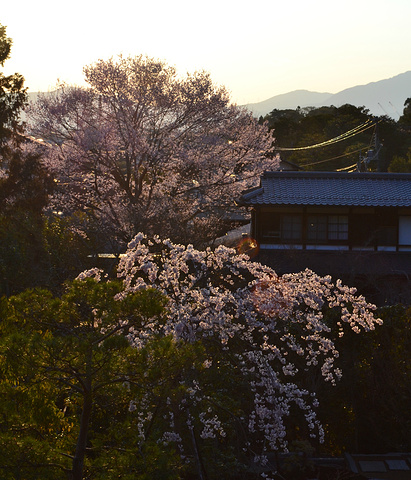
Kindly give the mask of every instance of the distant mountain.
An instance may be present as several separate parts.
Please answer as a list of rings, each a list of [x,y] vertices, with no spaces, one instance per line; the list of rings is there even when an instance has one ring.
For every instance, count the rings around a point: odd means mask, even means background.
[[[333,94],[326,92],[322,93],[305,90],[297,90],[287,93],[275,96],[261,102],[245,105],[256,117],[263,116],[275,109],[282,110],[309,107],[317,107],[333,105],[337,107],[346,104],[354,105],[359,107],[363,106],[369,110],[371,114],[378,116],[387,115],[396,120],[402,115],[403,111],[404,103],[406,99],[411,97],[411,71],[409,71],[390,78],[367,84],[352,87]],[[40,92],[29,92],[29,101],[36,101]]]
[[[295,109],[299,106],[302,108],[307,107],[334,106],[338,107],[345,104],[351,104],[359,107],[363,106],[369,110],[371,114],[378,116],[387,115],[396,120],[402,115],[405,100],[411,97],[411,70],[391,78],[363,85],[356,86],[346,89],[335,94],[313,92],[305,90],[298,90],[284,94],[275,96],[262,102],[245,105],[257,117],[266,115],[274,109]]]
[[[306,90],[296,90],[291,92],[275,96],[261,102],[247,105],[245,106],[253,112],[255,116],[265,115],[275,109],[283,110],[288,109],[295,109],[299,106],[302,107],[318,105],[327,100],[333,95],[330,93],[323,93],[313,92]]]

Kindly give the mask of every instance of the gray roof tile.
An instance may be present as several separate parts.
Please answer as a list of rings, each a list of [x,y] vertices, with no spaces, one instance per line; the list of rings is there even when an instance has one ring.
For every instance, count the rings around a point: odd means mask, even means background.
[[[241,205],[304,205],[327,206],[360,206],[411,207],[411,174],[371,173],[308,172],[265,172],[261,178],[260,187],[244,192],[239,201]]]

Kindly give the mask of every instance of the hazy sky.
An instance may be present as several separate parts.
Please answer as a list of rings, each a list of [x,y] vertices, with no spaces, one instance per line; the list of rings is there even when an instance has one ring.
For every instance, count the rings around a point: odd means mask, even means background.
[[[63,2],[46,0],[3,1],[0,10],[0,23],[7,27],[7,35],[13,39],[11,59],[6,62],[3,71],[9,73],[19,72],[24,76],[30,91],[45,91],[53,89],[58,79],[71,83],[83,84],[82,70],[85,65],[120,54],[127,55],[145,54],[165,60],[182,74],[199,70],[209,71],[215,83],[227,86],[233,101],[240,104],[258,102],[276,95],[299,89],[335,93],[346,88],[387,78],[411,70],[411,0],[282,0],[210,0],[206,1],[184,0],[71,0]]]

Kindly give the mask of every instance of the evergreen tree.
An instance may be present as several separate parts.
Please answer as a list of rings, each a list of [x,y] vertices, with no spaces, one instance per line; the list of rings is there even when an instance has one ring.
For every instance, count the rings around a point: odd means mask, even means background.
[[[0,294],[12,295],[20,292],[26,288],[38,285],[45,286],[58,285],[68,277],[76,263],[72,255],[67,258],[67,252],[75,251],[78,259],[78,242],[73,249],[75,236],[68,232],[60,232],[61,219],[52,217],[45,222],[43,212],[55,182],[43,162],[44,146],[40,147],[24,136],[24,125],[20,119],[20,115],[27,102],[27,95],[23,76],[17,73],[6,76],[0,70]],[[0,69],[10,56],[12,41],[6,34],[6,28],[0,24]]]
[[[10,139],[16,140],[19,137],[15,134],[21,133],[22,129],[20,118],[20,112],[27,102],[27,90],[24,86],[24,77],[20,74],[16,73],[7,76],[0,72],[0,153],[3,154],[9,149],[5,146]],[[6,27],[0,24],[0,66],[3,67],[5,62],[10,56],[12,41],[6,34]]]
[[[411,126],[411,97],[407,98],[404,104],[403,114],[399,119],[399,123],[403,124],[404,125]]]

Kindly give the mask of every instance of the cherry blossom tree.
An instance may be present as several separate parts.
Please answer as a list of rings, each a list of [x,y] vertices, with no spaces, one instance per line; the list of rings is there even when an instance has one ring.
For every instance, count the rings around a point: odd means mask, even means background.
[[[139,233],[130,244],[118,267],[118,275],[124,286],[118,301],[142,289],[154,287],[169,299],[166,323],[150,327],[150,331],[130,327],[128,339],[137,349],[142,348],[152,333],[174,336],[176,342],[201,345],[196,363],[181,373],[175,389],[170,389],[162,400],[142,396],[129,406],[140,419],[139,434],[143,443],[153,429],[154,421],[162,434],[160,441],[173,444],[184,458],[196,465],[198,478],[214,478],[209,469],[219,454],[236,444],[235,460],[246,462],[253,458],[263,465],[268,463],[267,453],[286,449],[294,431],[292,423],[297,422],[298,429],[321,442],[325,434],[316,414],[318,403],[315,388],[317,376],[333,386],[341,376],[336,340],[349,330],[359,334],[373,329],[382,322],[373,315],[374,306],[355,294],[355,290],[309,271],[279,276],[270,268],[251,261],[245,256],[225,247],[200,251],[191,246],[183,246],[155,237],[150,239]],[[82,273],[80,278],[95,277],[101,274],[94,270]]]
[[[276,162],[266,156],[274,140],[266,127],[259,125],[249,112],[230,103],[229,96],[225,88],[214,85],[208,73],[198,72],[179,78],[175,69],[158,60],[142,56],[102,60],[83,69],[88,88],[71,87],[63,84],[52,94],[42,96],[39,101],[31,110],[31,131],[56,145],[50,152],[50,160],[60,187],[55,199],[60,211],[83,210],[111,235],[128,242],[139,231],[199,244],[216,237],[241,191],[257,183],[259,174],[264,170],[275,168]]]

